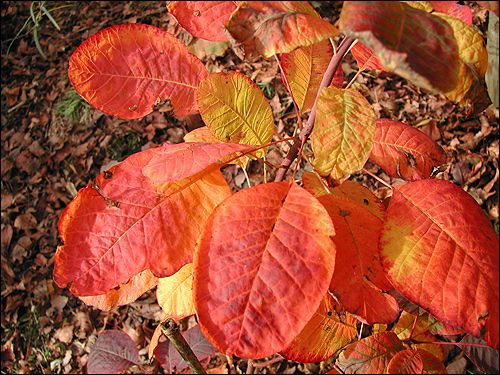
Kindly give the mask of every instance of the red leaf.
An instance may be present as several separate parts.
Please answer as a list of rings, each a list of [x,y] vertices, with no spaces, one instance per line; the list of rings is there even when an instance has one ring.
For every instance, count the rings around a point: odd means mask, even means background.
[[[351,50],[351,51],[357,62],[359,70],[371,69],[384,71],[388,71],[381,63],[379,58],[374,54],[373,50],[366,46],[362,42],[358,41]]]
[[[382,332],[365,338],[349,345],[344,352],[339,355],[338,364],[340,369],[349,374],[355,373],[364,374],[381,374],[385,373],[389,362],[395,353],[404,349],[403,344],[393,332]]]
[[[430,177],[434,167],[446,162],[446,155],[443,149],[424,133],[410,126],[400,122],[387,119],[378,119],[373,148],[370,157],[372,162],[382,167],[390,176],[400,178],[407,180],[418,180]]]
[[[346,1],[343,5],[339,26],[344,33],[358,38],[376,54],[385,68],[430,91],[445,93],[455,88],[458,82],[459,64],[458,47],[451,27],[443,20],[433,15],[421,10],[413,8],[401,2],[379,1],[375,7],[371,1]]]
[[[442,180],[423,180],[395,188],[387,210],[381,242],[382,259],[390,280],[398,291],[410,300],[426,309],[444,323],[461,328],[472,335],[479,336],[485,330],[485,339],[491,347],[498,347],[498,292],[499,288],[498,273],[498,238],[489,221],[473,198],[457,186]]]
[[[351,315],[347,313],[340,313],[340,308],[329,294],[323,298],[321,305],[311,319],[300,333],[285,350],[280,353],[289,360],[305,363],[319,362],[326,360],[343,347],[357,337],[357,320]]]
[[[227,41],[228,37],[224,31],[224,27],[228,20],[232,12],[237,8],[233,1],[170,1],[168,5],[168,10],[176,18],[180,25],[188,31],[193,36],[207,40],[214,41]]]
[[[168,340],[159,342],[154,351],[154,355],[162,367],[169,373],[174,373],[174,368],[179,373],[188,368],[188,364],[183,359],[177,350],[172,346]],[[181,333],[182,335],[200,362],[203,361],[216,353],[215,349],[206,339],[203,335],[198,325],[197,325]]]
[[[240,191],[220,204],[211,216],[195,256],[193,293],[200,326],[207,337],[221,352],[245,358],[261,358],[282,350],[296,337],[313,315],[327,291],[333,270],[335,250],[331,237],[334,233],[334,228],[326,211],[316,198],[298,185],[287,182],[279,182],[260,185]]]
[[[396,353],[389,363],[387,369],[387,373],[392,374],[446,374],[447,372],[445,367],[441,361],[430,353],[425,350],[417,348],[418,349],[407,349]]]
[[[133,119],[142,117],[152,112],[155,105],[168,98],[172,103],[176,115],[181,116],[197,111],[195,95],[199,82],[209,73],[198,58],[188,52],[187,47],[173,36],[156,27],[143,24],[125,24],[108,27],[91,36],[76,49],[70,59],[68,73],[69,78],[76,91],[94,107],[105,113],[125,119]]]
[[[326,194],[318,198],[327,210],[333,222],[336,231],[336,235],[333,240],[338,250],[336,254],[336,265],[330,285],[330,290],[345,309],[369,324],[378,323],[391,323],[397,319],[399,312],[399,308],[395,299],[388,294],[382,292],[381,288],[386,290],[392,289],[386,278],[380,262],[378,244],[383,224],[383,220],[372,213],[367,209],[366,204],[358,204],[351,200],[332,194]],[[368,196],[373,194],[366,189]]]
[[[466,5],[462,5],[455,1],[430,1],[435,11],[446,14],[459,19],[468,24],[468,25],[472,25],[473,16],[472,11],[470,7]]]
[[[129,335],[120,330],[109,330],[101,332],[91,349],[87,365],[87,372],[90,374],[104,374],[119,373],[126,370],[134,364],[139,365],[140,363],[139,354],[136,345]]]
[[[193,149],[189,143],[178,146],[166,145],[134,154],[121,163],[98,176],[95,183],[83,188],[63,212],[59,224],[59,233],[64,244],[58,248],[55,257],[54,279],[61,288],[72,282],[70,291],[78,296],[103,294],[144,270],[149,268],[156,277],[165,277],[173,274],[185,264],[191,262],[195,244],[212,209],[231,193],[222,175],[218,170],[201,174],[201,168],[195,169],[200,173],[176,182],[154,186],[150,179],[143,175],[143,169],[155,156],[167,154],[170,148],[177,150],[184,148],[206,155],[202,147]],[[164,170],[180,168],[184,171],[194,171],[178,164],[176,160],[167,159]],[[161,175],[154,175],[156,179],[161,180]],[[192,156],[195,161],[199,156]]]

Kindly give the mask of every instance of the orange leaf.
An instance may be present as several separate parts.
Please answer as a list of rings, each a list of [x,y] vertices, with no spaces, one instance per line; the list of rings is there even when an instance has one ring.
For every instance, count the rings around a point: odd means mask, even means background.
[[[156,293],[158,302],[164,313],[169,317],[178,320],[191,315],[195,314],[192,295],[192,263],[188,263],[173,275],[169,277],[159,279]]]
[[[358,41],[351,50],[351,51],[357,62],[359,70],[371,69],[384,71],[388,71],[381,63],[379,58],[374,54],[373,50],[366,46],[362,42]]]
[[[395,188],[388,208],[381,241],[382,259],[390,280],[398,291],[411,301],[420,305],[446,324],[458,327],[473,335],[478,336],[485,330],[485,339],[491,347],[498,347],[498,292],[499,288],[498,273],[498,238],[489,221],[472,197],[461,189],[449,182],[438,180],[423,180]]]
[[[250,150],[253,147],[246,145],[218,143],[214,144],[204,143],[183,143],[173,145],[165,144],[164,146],[157,148],[143,169],[143,174],[154,184],[166,183],[180,180],[198,173],[217,169],[226,162],[238,155],[238,153]]]
[[[116,166],[98,176],[95,183],[83,188],[63,212],[59,224],[59,232],[64,245],[58,247],[55,257],[54,279],[61,288],[72,282],[70,291],[78,296],[102,294],[125,282],[131,277],[147,269],[158,277],[165,277],[174,273],[185,264],[191,262],[195,244],[213,208],[230,194],[230,189],[219,170],[208,173],[200,173],[176,182],[154,186],[150,179],[143,175],[143,169],[155,156],[167,154],[170,148],[180,150],[177,146],[165,145],[134,154]],[[176,169],[190,170],[173,158],[166,161],[165,170]],[[205,155],[202,145],[197,151]],[[186,149],[190,149],[190,144],[182,144]],[[161,180],[161,176],[156,173],[155,177]]]
[[[281,62],[283,70],[289,84],[293,98],[301,113],[311,110],[315,99],[323,76],[333,55],[333,47],[328,39],[309,46],[298,48],[291,52],[281,56]]]
[[[288,53],[299,47],[308,46],[339,34],[337,28],[320,18],[309,3],[305,1],[252,1],[250,2],[242,2],[230,18],[227,28],[235,40],[243,45],[247,57],[254,57],[258,55],[269,57],[279,53]]]
[[[418,130],[410,126],[400,122],[387,119],[380,119],[376,121],[377,127],[374,140],[374,144],[371,152],[370,159],[372,162],[380,166],[392,177],[401,178],[407,180],[418,180],[430,177],[434,167],[446,162],[446,155],[443,149],[433,141],[430,137]]]
[[[387,374],[445,374],[447,373],[446,369],[441,360],[440,360],[425,350],[417,348],[418,349],[409,349],[403,350],[395,354],[388,364],[387,369]]]
[[[383,204],[370,190],[356,182],[348,180],[330,190],[332,194],[352,201],[354,203],[365,208],[375,216],[384,221],[385,213],[385,208]]]
[[[142,117],[152,112],[155,105],[166,99],[170,99],[178,117],[197,111],[195,96],[200,81],[207,75],[207,71],[199,59],[189,53],[186,46],[170,34],[156,27],[143,24],[125,24],[108,27],[91,36],[76,49],[70,59],[68,73],[69,78],[76,91],[94,107],[105,113],[125,119],[133,119]]]
[[[344,33],[358,38],[376,54],[385,68],[409,80],[413,83],[431,91],[443,93],[453,89],[457,84],[459,69],[459,60],[457,43],[450,27],[446,22],[424,11],[413,8],[401,2],[379,1],[375,8],[370,1],[346,1],[343,5],[339,26]]]
[[[260,185],[239,191],[219,205],[210,218],[194,258],[194,298],[200,326],[207,337],[221,352],[245,358],[261,358],[282,350],[297,336],[314,314],[327,291],[334,265],[335,249],[331,238],[334,234],[334,228],[326,211],[316,198],[298,185],[287,182],[279,182]]]
[[[213,143],[226,143],[216,138],[213,134],[212,134],[207,126],[204,126],[193,130],[185,135],[184,138],[185,142]],[[242,168],[245,168],[249,161],[249,157],[244,156],[240,158],[233,161],[228,162],[228,164],[236,164],[242,166]]]
[[[323,299],[320,306],[311,319],[300,333],[285,350],[280,353],[288,359],[303,363],[320,362],[329,358],[340,349],[352,341],[357,336],[357,321],[351,314],[338,312],[339,308],[328,293]]]
[[[224,26],[227,22],[232,12],[235,10],[236,6],[233,1],[170,1],[168,5],[168,10],[176,18],[180,25],[186,29],[190,34],[196,37],[212,41],[227,41],[228,37],[224,31]]]
[[[429,330],[439,323],[426,313],[418,315],[418,319],[415,326],[414,325],[417,315],[403,311],[398,321],[392,330],[397,335],[400,340],[405,340],[410,339],[410,333],[411,335],[411,339],[423,344],[415,344],[416,347],[427,351],[435,356],[441,361],[445,360],[447,353],[442,345],[432,344],[435,341],[439,341]]]
[[[115,307],[128,304],[134,301],[143,294],[157,285],[158,280],[148,269],[136,275],[132,276],[128,282],[120,285],[116,288],[110,290],[105,294],[93,296],[83,296],[79,297],[85,304],[96,307],[102,310],[110,310]]]
[[[397,319],[399,312],[398,304],[394,298],[388,294],[382,292],[381,288],[392,289],[386,278],[380,262],[378,244],[382,228],[383,221],[368,210],[365,205],[361,205],[349,200],[329,193],[318,198],[327,210],[334,224],[336,231],[334,242],[338,251],[336,255],[336,267],[330,285],[330,290],[345,309],[369,324],[378,323],[391,323]]]
[[[404,346],[393,332],[382,332],[384,333],[375,334],[353,343],[348,346],[345,351],[340,354],[338,361],[338,365],[344,373],[351,374],[355,373],[364,374],[382,374],[386,372],[388,364],[396,352],[403,350]]]

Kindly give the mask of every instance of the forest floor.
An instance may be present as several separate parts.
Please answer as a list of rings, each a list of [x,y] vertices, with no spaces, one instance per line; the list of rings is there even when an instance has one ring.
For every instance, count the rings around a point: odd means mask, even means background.
[[[103,329],[122,328],[138,345],[143,363],[147,363],[147,345],[162,315],[153,290],[131,304],[107,313],[87,306],[65,289],[59,289],[52,279],[54,253],[59,242],[57,224],[62,211],[78,191],[102,171],[133,153],[168,142],[179,143],[187,132],[202,125],[199,115],[175,119],[168,105],[141,119],[125,121],[105,115],[85,104],[73,90],[67,78],[68,61],[75,48],[88,37],[103,28],[120,23],[148,23],[167,30],[188,43],[191,38],[166,11],[165,2],[51,2],[46,4],[61,30],[57,30],[46,16],[41,16],[36,27],[43,57],[36,47],[29,1],[15,2],[2,1],[1,6],[1,125],[1,269],[2,273],[1,296],[1,373],[84,373],[90,347]],[[430,95],[395,75],[368,71],[358,78],[358,88],[365,94],[379,116],[407,122],[425,132],[444,148],[449,157],[441,177],[459,185],[476,199],[498,232],[499,168],[498,110],[489,110],[479,115],[467,115],[464,110],[440,96]],[[278,130],[282,135],[292,133],[296,120],[290,98],[281,81],[277,64],[273,58],[244,62],[230,48],[220,51],[220,56],[207,56],[202,59],[211,71],[240,70],[255,81],[264,92],[272,105]],[[255,368],[262,373],[310,373],[319,371],[319,364],[305,365],[275,357],[267,365]],[[454,364],[462,372],[474,373],[478,370],[457,351],[450,354],[446,364]],[[234,191],[245,184],[241,169],[230,165],[223,172]],[[388,191],[368,175],[356,174],[352,176],[383,198]],[[324,2],[318,10],[325,18],[336,21],[341,5]],[[252,185],[262,182],[261,164],[252,162],[248,170]],[[486,12],[475,6],[475,25],[484,33]],[[287,146],[272,148],[268,161],[279,164]],[[355,63],[351,57],[343,66],[346,82],[356,73]],[[398,184],[377,167],[368,163],[366,168],[388,182]],[[226,358],[220,355],[210,363],[217,371],[226,368]],[[241,373],[246,367],[246,361],[235,360],[232,371]],[[145,369],[156,372],[161,369],[151,365]],[[38,15],[38,2],[33,2]]]

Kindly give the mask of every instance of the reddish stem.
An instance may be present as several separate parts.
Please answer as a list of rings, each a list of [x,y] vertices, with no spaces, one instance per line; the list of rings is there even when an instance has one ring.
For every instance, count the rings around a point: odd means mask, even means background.
[[[414,343],[421,344],[427,344],[446,345],[454,345],[461,346],[459,345],[466,346],[477,347],[493,349],[487,345],[481,344],[470,343],[454,342],[444,342],[440,341],[434,342],[415,342],[414,340]]]
[[[418,318],[419,318],[418,314],[417,314],[413,323],[413,324],[410,334],[409,338],[410,340],[413,336],[414,331],[417,324]]]
[[[333,56],[325,73],[322,80],[314,103],[307,122],[299,134],[295,137],[294,142],[287,155],[283,160],[279,170],[277,172],[275,181],[282,181],[288,169],[297,156],[300,150],[309,137],[313,129],[316,115],[316,108],[318,99],[323,88],[329,86],[332,81],[334,74],[341,62],[344,56],[348,51],[355,40],[354,38],[347,36],[341,42],[338,49],[338,53]]]

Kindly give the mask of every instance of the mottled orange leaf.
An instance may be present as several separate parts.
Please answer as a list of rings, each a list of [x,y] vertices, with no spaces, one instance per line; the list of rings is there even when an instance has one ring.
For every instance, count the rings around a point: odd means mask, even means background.
[[[425,350],[432,354],[441,361],[445,360],[447,352],[443,345],[432,344],[432,342],[439,341],[430,331],[430,329],[439,323],[428,314],[426,313],[417,315],[403,311],[398,321],[394,326],[392,330],[397,335],[400,340],[405,340],[410,339],[410,334],[413,341],[421,343],[414,346]]]
[[[357,335],[356,318],[349,314],[340,312],[340,308],[328,293],[323,299],[320,306],[311,319],[300,333],[285,350],[280,353],[289,360],[305,363],[320,362],[329,358],[340,349],[351,342]]]
[[[85,304],[96,307],[102,310],[110,310],[116,307],[128,304],[134,301],[143,294],[157,285],[158,279],[149,270],[145,270],[136,275],[132,276],[129,281],[116,287],[101,295],[91,296],[83,296],[79,297]]]
[[[381,63],[379,58],[374,54],[373,50],[366,46],[362,42],[358,41],[351,50],[351,51],[357,62],[359,70],[371,69],[384,71],[388,71]]]
[[[395,72],[415,84],[434,92],[446,92],[453,89],[457,84],[459,69],[459,61],[457,44],[450,26],[444,21],[437,17],[422,10],[416,9],[401,2],[379,1],[375,7],[371,1],[346,1],[343,5],[339,26],[344,33],[358,38],[373,51],[387,70]]]
[[[275,129],[272,110],[263,93],[249,78],[238,72],[230,72],[229,74],[215,73],[208,76],[200,85],[197,96],[197,101],[203,120],[213,135],[222,142],[236,142],[241,144],[264,145],[270,142]],[[256,152],[257,157],[265,156],[265,149]]]
[[[241,153],[250,150],[251,146],[245,145],[218,143],[214,144],[204,143],[183,143],[174,145],[166,144],[156,149],[147,163],[144,167],[142,173],[154,184],[166,183],[180,180],[198,173],[204,171],[217,169],[221,166]]]
[[[327,87],[321,91],[317,104],[317,111],[315,125],[311,135],[312,145],[315,157],[313,164],[316,171],[323,176],[331,175],[333,179],[339,180],[348,175],[361,169],[368,159],[373,143],[373,139],[375,132],[375,114],[370,104],[361,93],[354,89],[341,89],[334,87]]]
[[[441,13],[447,14],[464,22],[468,25],[472,25],[473,16],[471,8],[467,5],[463,5],[458,2],[454,1],[429,1],[432,5],[434,11]]]
[[[214,136],[211,132],[207,126],[203,126],[192,131],[186,134],[184,137],[185,142],[211,143],[225,143]],[[242,156],[242,157],[232,161],[228,161],[227,164],[236,164],[241,166],[244,168],[248,163],[250,159],[246,156]],[[227,158],[222,159],[227,161]],[[231,159],[235,157],[233,156]]]
[[[349,374],[381,374],[386,373],[387,367],[389,362],[396,353],[404,349],[404,347],[402,343],[393,332],[384,332],[372,335],[349,345],[340,355],[338,359],[338,365],[343,372]]]
[[[367,209],[375,216],[379,218],[380,220],[384,220],[385,212],[385,208],[383,204],[370,190],[356,182],[348,180],[330,190],[332,194],[350,200],[359,205]]]
[[[163,335],[161,328],[161,324],[166,321],[169,318],[165,316],[161,321],[156,327],[151,338],[150,342],[148,346],[148,357],[150,361],[153,359],[154,353],[155,350],[159,343],[159,342]]]
[[[70,59],[68,73],[70,81],[78,93],[94,107],[107,114],[126,119],[140,118],[152,112],[155,105],[167,99],[171,100],[176,115],[181,116],[197,111],[195,93],[200,82],[207,74],[207,70],[199,59],[189,53],[187,47],[172,35],[156,27],[143,24],[125,24],[108,27],[91,36],[76,49]]]
[[[279,53],[288,53],[299,47],[308,46],[329,38],[338,34],[338,29],[328,22],[321,19],[308,2],[304,1],[251,1],[241,3],[235,12],[231,15],[227,28],[234,39],[243,46],[247,57],[254,57],[260,55],[269,57]]]
[[[302,176],[303,187],[309,192],[316,197],[326,194],[330,194],[330,189],[327,187],[326,182],[322,182],[321,177],[317,174],[313,172],[309,172],[305,171]]]
[[[309,46],[298,48],[291,52],[281,56],[281,64],[286,78],[289,84],[293,98],[301,113],[311,110],[315,99],[323,76],[333,55],[333,47],[328,39]]]
[[[170,1],[168,5],[168,10],[176,18],[180,25],[184,28],[191,34],[196,37],[212,41],[227,41],[228,37],[224,31],[224,27],[228,20],[232,12],[237,8],[233,1]]]
[[[380,119],[376,121],[377,127],[375,134],[374,142],[370,157],[370,161],[382,167],[390,176],[412,181],[430,177],[434,168],[435,167],[446,162],[446,154],[442,148],[438,145],[426,134],[411,126],[397,121],[386,119]]]
[[[390,361],[387,367],[387,374],[447,374],[446,368],[441,360],[440,360],[425,350],[418,348],[410,348],[396,353]]]
[[[71,292],[78,296],[91,296],[105,293],[148,268],[156,277],[165,277],[174,273],[185,264],[191,262],[196,242],[213,208],[230,194],[230,190],[221,173],[217,170],[188,177],[176,182],[154,186],[150,179],[143,175],[143,168],[156,156],[168,151],[170,144],[134,154],[109,170],[100,174],[93,183],[82,189],[64,211],[59,222],[59,233],[64,244],[58,247],[55,257],[54,279],[60,288],[71,284]],[[175,169],[180,165],[171,159],[165,167]]]
[[[392,288],[386,279],[380,260],[378,244],[383,224],[383,220],[372,213],[367,209],[365,204],[360,204],[336,195],[328,194],[318,198],[327,210],[334,224],[336,235],[333,240],[338,250],[336,254],[336,265],[330,285],[330,290],[345,309],[355,315],[368,324],[379,323],[391,323],[397,319],[399,312],[399,308],[395,299],[387,293],[383,293],[381,288],[387,289]]]
[[[195,313],[192,295],[192,263],[188,263],[173,275],[168,277],[159,279],[156,294],[158,302],[164,313],[169,317],[178,320],[191,315],[194,315]]]
[[[194,264],[194,298],[200,326],[206,336],[218,350],[229,355],[234,354],[243,358],[261,358],[282,350],[297,336],[314,314],[327,291],[334,265],[335,249],[331,236],[335,235],[332,223],[326,211],[316,198],[298,185],[288,182],[277,182],[264,184],[239,191],[219,205],[210,218],[195,255]]]
[[[395,188],[387,210],[381,242],[382,259],[389,278],[397,290],[411,301],[423,307],[444,323],[461,328],[472,335],[479,336],[483,330],[486,332],[484,337],[490,346],[498,347],[498,296],[499,284],[498,277],[499,269],[498,238],[489,221],[473,198],[461,189],[449,182],[441,180],[422,180]]]

